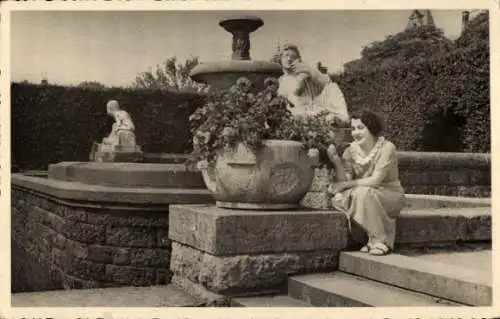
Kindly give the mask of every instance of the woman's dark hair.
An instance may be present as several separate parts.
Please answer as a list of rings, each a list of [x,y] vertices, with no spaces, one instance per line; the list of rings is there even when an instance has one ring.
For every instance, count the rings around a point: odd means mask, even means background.
[[[372,111],[368,110],[364,110],[356,112],[355,112],[351,115],[351,119],[359,119],[367,128],[370,133],[375,137],[379,137],[381,134],[383,130],[383,121],[381,117],[376,113]]]

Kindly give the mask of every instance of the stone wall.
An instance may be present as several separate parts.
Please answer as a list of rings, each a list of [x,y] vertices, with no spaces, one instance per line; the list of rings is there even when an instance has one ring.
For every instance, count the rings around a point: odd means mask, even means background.
[[[110,205],[92,205],[79,202],[64,201],[14,186],[12,190],[12,220],[11,224],[12,254],[12,292],[58,289],[94,288],[127,285],[141,286],[168,283],[172,277],[169,269],[171,245],[168,236],[168,205],[162,206],[135,205],[118,207]]]
[[[491,197],[491,159],[490,154],[474,153],[447,153],[413,152],[398,152],[400,178],[406,192],[410,194],[426,194],[456,196],[473,197]]]

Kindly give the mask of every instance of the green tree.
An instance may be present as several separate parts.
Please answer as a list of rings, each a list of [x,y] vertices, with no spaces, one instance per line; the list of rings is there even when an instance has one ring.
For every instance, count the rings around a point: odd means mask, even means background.
[[[169,58],[161,65],[157,65],[156,69],[153,73],[152,68],[145,72],[141,72],[135,79],[132,86],[136,88],[142,88],[160,90],[169,90],[187,92],[206,92],[210,89],[208,85],[196,82],[191,79],[189,75],[192,69],[199,64],[199,57],[191,57],[185,60],[184,63],[179,62],[176,56]]]
[[[468,47],[477,46],[481,46],[485,47],[485,49],[489,50],[489,15],[488,11],[484,11],[479,13],[476,17],[469,21],[468,25],[460,36],[456,41],[456,45],[461,48]]]
[[[417,56],[427,58],[437,53],[442,53],[449,52],[453,47],[453,42],[445,37],[442,30],[432,25],[412,28],[396,34],[388,36],[384,41],[377,41],[368,46],[364,47],[361,53],[363,59],[371,61],[388,58],[402,61],[406,61]]]
[[[387,36],[384,41],[376,41],[364,47],[361,52],[361,59],[351,61],[345,64],[346,71],[354,71],[375,72],[384,69],[391,69],[403,65],[408,65],[418,60],[422,61],[428,59],[437,54],[445,54],[450,52],[454,49],[455,45],[451,40],[445,37],[442,29],[438,28],[433,25],[425,25],[417,27],[410,28],[396,34]]]

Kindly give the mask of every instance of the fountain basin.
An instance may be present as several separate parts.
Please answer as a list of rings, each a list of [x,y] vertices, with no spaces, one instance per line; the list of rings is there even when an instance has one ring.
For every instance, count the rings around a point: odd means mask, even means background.
[[[237,79],[241,77],[246,77],[251,81],[255,88],[260,89],[264,88],[264,80],[269,77],[273,77],[276,78],[282,75],[282,70],[279,64],[266,61],[240,60],[231,60],[229,61],[221,61],[201,63],[192,70],[190,75],[193,80],[200,83],[208,84],[221,89],[227,89],[236,83]]]
[[[195,189],[206,189],[200,172],[196,171],[187,170],[184,164],[144,163],[112,163],[82,162],[62,162],[49,165],[48,178],[52,180],[74,182],[78,182],[90,185],[97,185],[113,187],[134,188],[138,187],[149,188],[172,188]]]

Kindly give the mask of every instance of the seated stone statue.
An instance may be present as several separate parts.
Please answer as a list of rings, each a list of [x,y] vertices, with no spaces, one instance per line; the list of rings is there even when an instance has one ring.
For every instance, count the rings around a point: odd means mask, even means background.
[[[110,132],[109,136],[104,138],[102,142],[103,144],[112,145],[118,146],[126,148],[136,148],[135,127],[133,122],[129,114],[125,111],[120,108],[118,102],[114,100],[107,102],[107,113],[115,119],[115,122],[112,127],[112,131]]]
[[[338,119],[341,122],[348,123],[349,119],[346,103],[343,95],[337,84],[333,82],[327,74],[323,74],[319,70],[310,67],[302,62],[299,50],[295,45],[289,44],[285,46],[281,58],[281,62],[284,74],[280,77],[278,94],[284,96],[294,106],[289,110],[296,116],[314,115],[322,111],[327,110],[332,114],[332,120]]]
[[[114,118],[115,122],[113,123],[111,133],[103,139],[101,144],[95,143],[91,152],[90,159],[94,161],[105,162],[132,162],[139,161],[142,157],[142,153],[140,147],[136,144],[135,127],[131,117],[125,110],[120,109],[119,102],[112,100],[107,103],[107,114]]]

